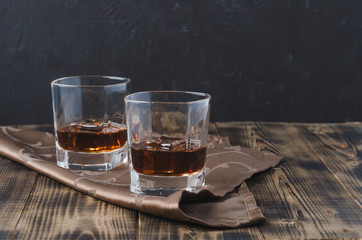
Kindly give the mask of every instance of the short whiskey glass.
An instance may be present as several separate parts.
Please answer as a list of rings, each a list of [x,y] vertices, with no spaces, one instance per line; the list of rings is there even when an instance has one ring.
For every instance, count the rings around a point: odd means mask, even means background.
[[[127,136],[124,97],[129,93],[130,87],[130,79],[118,77],[104,76],[74,76],[57,79],[51,82],[54,123],[56,142],[56,149],[57,165],[64,168],[71,169],[94,170],[109,170],[118,166],[128,161],[127,152]]]
[[[125,97],[126,108],[130,165],[131,184],[130,187],[131,192],[140,194],[157,195],[167,196],[179,190],[185,190],[193,192],[200,190],[205,183],[204,169],[205,163],[210,110],[210,95],[205,93],[177,91],[146,91],[131,94]]]

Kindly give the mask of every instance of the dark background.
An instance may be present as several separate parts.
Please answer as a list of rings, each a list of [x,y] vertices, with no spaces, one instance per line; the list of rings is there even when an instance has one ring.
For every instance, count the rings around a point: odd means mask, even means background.
[[[52,123],[50,81],[63,76],[89,74],[122,76],[132,78],[132,91],[170,89],[208,92],[213,96],[211,121],[232,121],[236,120],[304,122],[341,122],[362,120],[362,1],[340,0],[319,1],[267,0],[263,1],[229,0],[108,0],[103,1],[51,0],[1,0],[0,8],[0,124]]]

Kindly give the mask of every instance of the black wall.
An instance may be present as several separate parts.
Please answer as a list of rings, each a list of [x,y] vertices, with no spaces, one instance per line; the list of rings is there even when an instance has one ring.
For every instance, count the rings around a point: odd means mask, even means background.
[[[105,0],[80,0],[1,0],[0,8],[0,124],[37,123],[52,123],[50,81],[63,76],[90,74],[124,76],[132,79],[132,91],[170,89],[210,92],[212,96],[212,121],[252,120],[261,121],[328,122],[362,121],[362,1],[342,0],[317,1],[313,0],[263,0],[250,1],[242,0]]]

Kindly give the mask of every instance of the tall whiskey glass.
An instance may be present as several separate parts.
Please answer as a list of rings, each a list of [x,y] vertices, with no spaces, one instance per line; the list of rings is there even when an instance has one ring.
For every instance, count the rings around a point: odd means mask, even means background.
[[[58,166],[70,169],[97,170],[108,170],[114,168],[123,163],[127,163],[127,134],[124,102],[124,98],[129,92],[130,84],[130,80],[126,78],[103,76],[74,76],[54,80],[51,84],[54,122],[56,141],[56,153]]]
[[[125,99],[126,106],[129,152],[129,156],[131,160],[130,168],[131,182],[130,191],[136,193],[143,194],[167,196],[179,190],[198,191],[204,184],[204,169],[206,158],[206,153],[210,108],[210,95],[203,93],[175,91],[150,91],[146,92],[140,92],[128,95]]]

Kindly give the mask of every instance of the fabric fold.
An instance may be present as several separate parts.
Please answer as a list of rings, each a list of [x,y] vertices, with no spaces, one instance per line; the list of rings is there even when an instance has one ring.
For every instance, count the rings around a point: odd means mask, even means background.
[[[196,193],[181,191],[175,193],[167,197],[151,196],[134,194],[129,191],[130,178],[128,164],[123,165],[109,171],[95,171],[69,170],[58,167],[56,163],[54,137],[52,133],[46,132],[40,126],[36,129],[8,127],[0,127],[0,154],[83,193],[102,200],[124,207],[167,218],[175,220],[189,222],[211,227],[220,227],[231,228],[261,223],[265,218],[257,205],[255,200],[244,181],[256,173],[261,172],[278,164],[282,158],[266,151],[260,152],[238,146],[231,146],[226,138],[211,135],[208,148],[206,165],[205,169],[206,181],[204,188]]]

